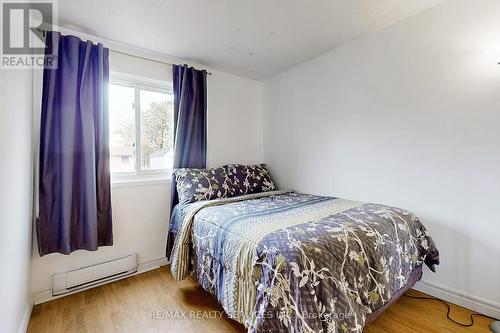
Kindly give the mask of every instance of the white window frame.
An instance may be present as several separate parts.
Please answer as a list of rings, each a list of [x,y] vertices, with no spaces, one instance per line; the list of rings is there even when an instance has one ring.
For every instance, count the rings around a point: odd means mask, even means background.
[[[141,144],[142,140],[141,129],[142,124],[140,104],[140,91],[144,90],[174,95],[172,82],[157,80],[124,73],[110,72],[109,84],[118,85],[133,88],[135,96],[134,101],[135,146],[135,163],[133,172],[111,172],[111,179],[114,184],[133,182],[139,185],[145,182],[147,183],[161,181],[159,182],[169,181],[172,174],[172,169],[156,169],[152,170],[142,169],[141,156]]]

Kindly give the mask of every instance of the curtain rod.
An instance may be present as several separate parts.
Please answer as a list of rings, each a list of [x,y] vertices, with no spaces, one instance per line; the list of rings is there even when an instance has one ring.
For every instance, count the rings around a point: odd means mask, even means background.
[[[174,64],[164,61],[153,59],[128,53],[116,50],[108,47],[111,50],[116,53],[119,53],[124,55],[131,56],[136,58],[143,59],[149,61],[155,62],[168,65],[174,65]],[[212,73],[205,70],[207,73],[207,75],[212,75]]]
[[[107,48],[116,53],[119,53],[125,55],[130,56],[141,59],[158,63],[169,65],[175,65],[169,62],[155,59],[151,59],[146,57],[140,56],[133,54],[121,51],[108,47]],[[45,38],[45,36],[48,31],[40,28],[38,28],[35,30],[42,32]],[[207,75],[212,75],[212,73],[205,70],[207,73]]]

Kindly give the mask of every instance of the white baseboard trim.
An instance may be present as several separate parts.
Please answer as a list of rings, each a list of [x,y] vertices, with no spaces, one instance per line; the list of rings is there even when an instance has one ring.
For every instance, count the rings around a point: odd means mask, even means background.
[[[27,331],[31,315],[33,306],[33,302],[30,300],[26,306],[20,325],[18,331],[18,333],[26,333]]]
[[[167,265],[169,262],[167,258],[165,257],[166,258],[161,258],[145,262],[138,265],[138,270],[137,274],[143,273],[151,270],[159,268],[159,267]]]
[[[59,296],[52,296],[52,291],[51,289],[47,289],[45,290],[39,291],[35,293],[34,292],[33,298],[35,306],[36,305],[53,300],[58,298],[63,297],[63,295]]]
[[[151,270],[156,269],[169,263],[167,258],[160,258],[145,262],[139,264],[137,272],[133,273],[133,274],[118,278],[115,280],[108,281],[101,284],[94,285],[87,288],[81,289],[77,291],[72,292],[61,295],[55,296],[52,295],[52,289],[48,289],[39,291],[34,293],[33,298],[33,302],[35,305],[47,302],[53,300],[76,293],[82,291],[86,290],[105,284],[130,277],[135,275],[144,273]],[[29,323],[29,316],[28,321]]]
[[[412,288],[414,289],[432,296],[452,303],[474,311],[494,318],[500,319],[500,304],[486,299],[475,296],[465,294],[457,290],[435,283],[421,280]]]

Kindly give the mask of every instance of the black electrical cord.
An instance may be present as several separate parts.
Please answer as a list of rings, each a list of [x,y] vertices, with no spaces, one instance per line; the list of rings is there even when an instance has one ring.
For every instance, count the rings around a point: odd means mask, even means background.
[[[496,319],[489,316],[477,313],[471,313],[470,318],[470,323],[464,324],[452,319],[450,315],[451,309],[450,305],[446,301],[436,298],[432,297],[418,296],[409,295],[405,292],[403,295],[406,297],[415,299],[428,300],[436,301],[446,305],[447,309],[447,316],[446,314],[447,319],[456,324],[463,327],[470,327],[474,325],[474,316],[483,317],[485,317],[490,319],[497,320]]]

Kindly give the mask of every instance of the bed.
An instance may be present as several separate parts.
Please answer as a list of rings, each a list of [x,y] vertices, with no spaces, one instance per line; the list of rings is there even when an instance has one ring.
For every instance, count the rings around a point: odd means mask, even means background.
[[[439,262],[439,253],[426,229],[414,214],[403,209],[370,203],[364,203],[337,198],[286,191],[267,190],[267,191],[228,197],[224,195],[211,199],[178,204],[173,210],[170,228],[173,242],[171,248],[171,270],[175,279],[182,280],[190,273],[203,288],[215,296],[229,317],[245,325],[249,332],[362,332],[364,326],[374,319],[406,290],[412,287],[421,277],[423,263],[433,271]]]

